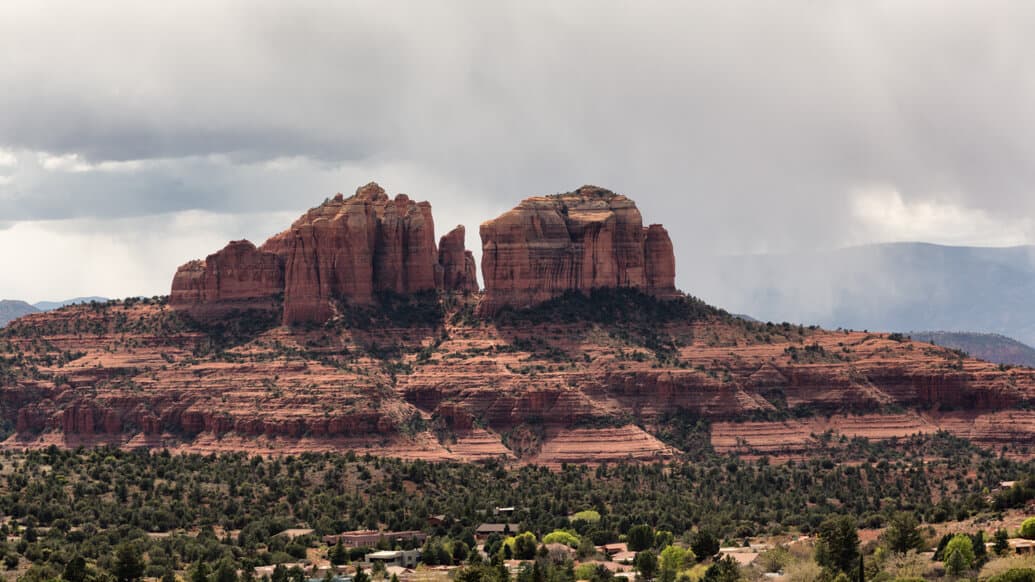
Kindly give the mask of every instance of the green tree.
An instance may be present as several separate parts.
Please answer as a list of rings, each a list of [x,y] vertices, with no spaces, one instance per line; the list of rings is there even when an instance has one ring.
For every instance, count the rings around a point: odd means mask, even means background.
[[[719,559],[706,570],[705,574],[702,578],[703,582],[738,582],[741,578],[741,574],[740,569],[735,560],[731,557],[727,555]]]
[[[945,564],[947,572],[954,576],[958,576],[971,568],[974,564],[975,558],[972,539],[967,534],[957,534],[950,540],[945,549]]]
[[[674,540],[674,536],[671,531],[663,530],[656,530],[654,538],[654,548],[660,550],[671,545]]]
[[[1020,536],[1026,539],[1035,539],[1035,517],[1025,519],[1022,524],[1020,530]]]
[[[77,555],[68,562],[65,567],[62,576],[63,579],[68,582],[84,582],[88,573],[86,560],[82,557]]]
[[[611,582],[615,577],[612,571],[602,564],[597,564],[590,578],[589,577],[590,582]]]
[[[118,582],[134,582],[141,579],[143,576],[145,568],[141,552],[135,544],[127,543],[123,543],[116,547],[115,554],[115,563],[113,568],[113,572]]]
[[[203,561],[199,561],[195,565],[191,572],[190,577],[190,582],[209,582],[210,570],[207,564]],[[282,565],[275,566],[272,578],[272,582],[286,582],[286,571]]]
[[[499,582],[499,570],[489,565],[482,564],[478,565],[464,567],[457,570],[454,577],[454,582]]]
[[[348,553],[343,544],[340,538],[339,538],[328,554],[329,559],[333,565],[342,565],[348,563]]]
[[[889,550],[898,553],[905,553],[910,550],[918,549],[922,546],[923,542],[919,529],[918,521],[912,512],[898,512],[892,516],[883,535],[884,541]]]
[[[598,553],[592,540],[588,537],[583,537],[580,541],[577,550],[577,557],[581,560],[585,560],[593,557]]]
[[[237,582],[238,578],[236,569],[232,563],[226,559],[221,560],[216,569],[214,578],[215,582]]]
[[[692,550],[679,547],[671,544],[660,553],[660,568],[662,572],[668,571],[672,573],[674,578],[676,574],[691,565],[697,559]]]
[[[823,521],[818,528],[815,554],[817,563],[833,572],[849,572],[855,567],[858,560],[859,550],[859,541],[855,519],[849,516],[833,516]]]
[[[600,513],[594,510],[583,510],[571,516],[570,521],[573,522],[581,521],[590,524],[594,524],[600,521],[601,518]]]
[[[353,582],[370,582],[370,576],[363,571],[362,567],[357,565],[356,572],[353,578]]]
[[[654,531],[649,525],[641,524],[630,528],[627,533],[627,546],[630,552],[640,552],[648,549],[653,546],[654,538]]]
[[[720,545],[718,538],[713,534],[706,530],[701,530],[694,533],[691,541],[690,548],[699,560],[712,557],[718,552]]]
[[[536,537],[532,532],[524,532],[514,537],[514,543],[513,554],[515,559],[522,560],[530,560],[534,558],[538,544]]]
[[[566,545],[573,548],[579,546],[580,539],[578,535],[570,531],[562,530],[555,530],[543,537],[543,544],[549,544],[558,543]]]
[[[979,566],[984,564],[987,560],[987,552],[986,541],[984,535],[984,531],[980,530],[970,536],[974,553],[974,566]]]
[[[639,552],[634,559],[634,566],[644,579],[653,580],[658,570],[658,555],[652,550],[650,549]]]
[[[994,550],[998,555],[1002,556],[1009,552],[1010,548],[1008,539],[1008,532],[1004,529],[1000,529],[996,531],[994,538],[995,540]]]
[[[288,582],[287,570],[283,564],[277,564],[274,568],[271,579],[271,582]],[[203,580],[207,580],[207,566],[206,568],[202,562],[197,567],[205,567],[204,577],[199,580],[196,573],[191,576],[191,582],[202,582]]]

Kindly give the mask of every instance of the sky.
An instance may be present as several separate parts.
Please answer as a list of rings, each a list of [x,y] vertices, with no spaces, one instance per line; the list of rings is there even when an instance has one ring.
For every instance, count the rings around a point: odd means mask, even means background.
[[[603,0],[555,2],[180,1],[176,2],[4,0],[0,10],[0,297],[38,301],[89,295],[114,297],[166,294],[176,266],[243,237],[260,243],[328,196],[371,182],[433,204],[438,234],[465,223],[468,247],[480,255],[477,225],[528,197],[596,183],[636,199],[646,222],[665,223],[676,247],[678,285],[691,293],[717,255],[815,251],[876,242],[918,240],[944,244],[1000,246],[1035,243],[1035,66],[1034,3],[983,1],[628,2]]]

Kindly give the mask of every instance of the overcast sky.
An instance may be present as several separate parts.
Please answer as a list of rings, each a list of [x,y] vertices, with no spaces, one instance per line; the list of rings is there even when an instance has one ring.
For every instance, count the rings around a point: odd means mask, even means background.
[[[478,250],[477,225],[530,195],[567,191],[589,182],[624,193],[638,201],[646,221],[666,223],[676,244],[679,286],[693,293],[696,265],[711,255],[827,249],[870,242],[914,239],[947,244],[1009,245],[1035,242],[1035,66],[1035,3],[974,1],[802,2],[441,2],[3,1],[0,10],[0,297],[34,301],[83,295],[126,296],[166,294],[176,266],[242,237],[261,242],[327,196],[373,181],[433,204],[439,235],[460,222],[468,227],[468,246]]]

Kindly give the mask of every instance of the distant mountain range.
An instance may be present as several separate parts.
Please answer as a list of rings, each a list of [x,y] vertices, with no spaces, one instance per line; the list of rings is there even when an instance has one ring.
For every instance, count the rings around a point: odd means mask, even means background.
[[[929,342],[945,347],[961,350],[974,357],[987,361],[995,363],[1035,367],[1035,348],[1008,337],[998,334],[989,334],[962,332],[952,332],[936,331],[934,332],[912,332],[908,334],[913,340]]]
[[[11,321],[28,314],[45,311],[49,311],[73,304],[88,303],[92,301],[103,302],[107,302],[108,298],[93,296],[88,297],[80,297],[59,301],[43,301],[32,304],[19,300],[0,300],[0,327],[4,326]]]
[[[763,321],[815,323],[825,327],[908,332],[912,330],[953,330],[1004,335],[1035,346],[1035,247],[988,248],[943,246],[923,243],[889,243],[810,253],[730,256],[713,259],[695,257],[690,269],[693,278],[683,286],[694,294],[731,312],[744,313]]]

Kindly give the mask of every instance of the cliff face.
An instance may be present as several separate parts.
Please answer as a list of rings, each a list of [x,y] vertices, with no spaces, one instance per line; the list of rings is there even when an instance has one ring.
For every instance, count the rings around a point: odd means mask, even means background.
[[[459,297],[443,303],[441,317],[421,323],[307,329],[276,326],[227,336],[229,329],[196,327],[169,306],[151,303],[80,306],[25,317],[0,332],[0,354],[20,354],[0,375],[0,415],[17,430],[3,445],[10,448],[109,444],[204,452],[227,450],[289,454],[306,451],[353,450],[413,458],[467,460],[498,457],[545,464],[664,459],[680,453],[680,427],[705,426],[702,437],[719,452],[786,457],[826,454],[819,436],[829,431],[876,440],[946,430],[982,445],[1020,455],[1035,436],[1035,412],[1020,406],[1035,400],[1035,369],[1004,369],[929,344],[895,340],[881,334],[828,331],[746,323],[715,312],[693,317],[675,316],[632,322],[583,319],[581,315],[539,323],[537,318],[509,320],[469,318],[477,297]],[[650,303],[620,306],[623,313],[649,310]],[[595,311],[614,310],[612,305],[589,306]]]
[[[465,293],[473,293],[478,291],[478,285],[474,258],[472,252],[465,249],[465,237],[466,233],[464,225],[459,225],[439,240],[439,257],[438,262],[442,269],[442,285],[443,289],[459,291]]]
[[[665,297],[676,297],[674,255],[667,231],[658,224],[644,229],[641,216],[634,202],[624,196],[593,186],[585,186],[570,194],[528,198],[512,210],[481,225],[480,232],[483,246],[482,271],[485,281],[485,296],[479,308],[481,314],[494,314],[504,307],[525,308],[561,295],[567,291],[587,292],[599,288],[630,288]]]
[[[175,305],[189,306],[195,315],[202,317],[220,317],[234,310],[261,309],[269,310],[275,307],[276,296],[284,290],[284,266],[276,254],[258,250],[249,240],[232,241],[223,249],[201,261],[192,261],[179,268],[173,279],[170,302]]]
[[[277,254],[285,262],[284,322],[289,324],[304,321],[324,321],[332,316],[334,299],[339,298],[353,304],[367,305],[372,303],[377,292],[407,294],[436,289],[437,254],[430,203],[413,201],[401,194],[390,200],[381,187],[372,183],[358,189],[354,196],[346,199],[340,194],[297,220],[290,229],[273,237],[263,245],[263,249]]]
[[[358,189],[355,195],[346,199],[340,194],[306,213],[287,230],[272,237],[258,249],[246,241],[237,241],[203,261],[193,261],[180,267],[174,278],[170,304],[200,318],[218,317],[241,308],[274,309],[272,297],[283,294],[283,323],[322,322],[333,317],[338,299],[354,305],[371,305],[379,292],[407,295],[443,287],[445,266],[439,263],[441,258],[459,262],[461,270],[458,277],[455,264],[450,263],[451,275],[446,290],[477,291],[476,277],[467,268],[463,237],[448,239],[451,245],[443,257],[437,250],[434,239],[434,225],[430,204],[411,200],[402,193],[391,200],[380,186],[372,183]]]

